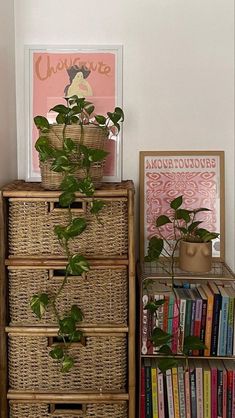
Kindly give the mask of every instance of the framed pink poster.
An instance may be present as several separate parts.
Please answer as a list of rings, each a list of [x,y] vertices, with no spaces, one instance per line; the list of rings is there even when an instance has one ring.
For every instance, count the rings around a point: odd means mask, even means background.
[[[37,130],[33,122],[33,118],[38,115],[46,116],[50,123],[55,123],[56,113],[48,111],[57,104],[66,104],[64,97],[75,95],[79,97],[84,97],[94,103],[96,114],[105,114],[109,111],[113,111],[116,106],[122,107],[122,46],[118,45],[103,46],[45,46],[34,45],[25,47],[25,79],[26,92],[25,96],[26,110],[27,154],[27,167],[26,180],[31,181],[40,181],[40,175],[38,154],[34,147],[38,134]],[[122,130],[117,137],[108,139],[106,147],[109,154],[106,161],[104,172],[104,181],[121,181],[122,145]]]
[[[182,195],[185,208],[192,209],[203,207],[210,209],[203,221],[203,227],[209,230],[221,233],[218,239],[213,240],[213,247],[212,254],[215,259],[224,261],[224,228],[224,155],[223,151],[142,151],[140,154],[140,257],[142,262],[147,252],[148,240],[158,232],[155,226],[156,218],[163,214],[168,214],[170,202],[175,198]],[[169,240],[173,239],[172,234],[172,229],[167,230],[167,225],[164,231],[164,236]]]

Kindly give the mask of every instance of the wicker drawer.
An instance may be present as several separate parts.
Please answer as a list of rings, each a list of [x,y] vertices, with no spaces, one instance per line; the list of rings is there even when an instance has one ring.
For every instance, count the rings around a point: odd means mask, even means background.
[[[74,407],[68,404],[66,411],[66,405],[57,406],[41,403],[19,403],[16,401],[10,401],[9,404],[10,414],[10,418],[48,418],[52,417],[57,418],[78,418],[76,417],[85,418],[127,418],[128,415],[127,410],[127,402],[122,402],[114,404],[93,403],[85,404],[81,405],[81,410],[76,412],[76,404],[75,407],[74,412],[70,409]]]
[[[111,335],[107,333],[94,334],[90,333],[86,338],[86,345],[85,347],[80,344],[73,344],[69,350],[75,361],[74,367],[67,373],[60,373],[60,367],[56,361],[52,360],[48,354],[51,348],[49,343],[50,339],[46,336],[32,335],[10,334],[8,343],[9,375],[9,383],[10,389],[17,390],[32,391],[52,391],[56,392],[61,391],[65,392],[74,391],[106,391],[125,390],[127,378],[127,353],[126,334],[121,334]]]
[[[57,207],[56,198],[54,201],[35,198],[9,198],[9,252],[10,256],[19,257],[27,257],[31,256],[39,258],[46,257],[64,257],[64,253],[54,232],[55,225],[66,225],[68,222],[68,211]],[[94,258],[117,257],[126,258],[128,251],[128,216],[127,199],[123,197],[117,198],[104,198],[106,205],[99,215],[99,221],[90,212],[88,208],[91,202],[83,200],[76,200],[75,204],[77,208],[72,210],[73,216],[76,217],[85,216],[87,220],[87,229],[78,237],[69,241],[70,250],[73,254],[80,253],[88,257]]]
[[[82,309],[84,316],[84,324],[88,325],[112,325],[127,326],[128,302],[127,298],[128,292],[128,286],[127,267],[117,266],[91,266],[90,271],[81,276],[69,276],[67,284],[57,302],[59,311],[62,317],[74,303]],[[34,294],[46,292],[54,295],[63,281],[62,271],[63,266],[58,269],[33,266],[33,268],[20,266],[22,267],[9,267],[9,299],[10,325],[21,326],[54,325],[58,323],[55,321],[51,306],[40,321],[39,321],[30,308],[29,301]]]

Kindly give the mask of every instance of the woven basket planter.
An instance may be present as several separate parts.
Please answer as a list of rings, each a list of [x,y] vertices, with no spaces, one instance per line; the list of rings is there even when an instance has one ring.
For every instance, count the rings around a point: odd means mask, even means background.
[[[127,403],[125,402],[113,404],[93,403],[85,404],[85,412],[79,411],[79,413],[74,414],[68,410],[68,411],[63,413],[62,411],[57,414],[55,410],[55,412],[51,413],[51,409],[49,404],[39,403],[20,403],[16,401],[9,401],[10,413],[10,418],[52,418],[50,417],[59,418],[78,418],[76,417],[85,418],[128,418]],[[63,406],[64,411],[66,411],[66,407]]]
[[[38,336],[35,331],[35,335],[19,335],[9,334],[8,354],[9,364],[9,385],[11,390],[38,391],[42,392],[47,391],[57,392],[62,391],[63,393],[73,391],[92,391],[97,392],[104,391],[125,391],[127,379],[126,373],[127,363],[127,343],[125,334],[116,334],[116,336],[105,334],[90,335],[86,337],[86,346],[76,343],[72,344],[69,350],[69,354],[74,358],[75,362],[74,367],[67,373],[61,373],[59,364],[49,357],[49,352],[52,348],[50,345],[50,337],[44,336]]]
[[[108,266],[98,267],[93,266],[88,273],[78,276],[70,276],[64,289],[57,301],[57,306],[63,318],[68,310],[68,306],[77,305],[82,309],[84,316],[83,326],[127,326],[127,308],[128,280],[126,267],[112,267]],[[51,305],[40,320],[34,315],[30,307],[29,302],[33,295],[39,293],[56,294],[63,280],[62,271],[42,268],[16,268],[14,267],[9,269],[9,299],[10,325],[15,326],[53,326],[57,325]]]
[[[89,125],[82,126],[83,134],[82,133],[80,125],[67,125],[65,131],[66,137],[72,139],[77,144],[82,144],[93,149],[104,149],[105,143],[107,139],[107,134],[105,130],[100,127]],[[40,162],[41,175],[42,183],[42,187],[48,190],[60,190],[60,185],[63,179],[63,173],[55,172],[51,170],[51,164],[52,160],[48,160],[45,162]],[[42,135],[48,138],[50,145],[58,149],[62,149],[63,139],[63,133],[64,125],[51,125],[49,133]],[[91,164],[90,175],[96,187],[99,187],[101,183],[103,175],[103,170],[105,161],[102,161]],[[82,180],[84,177],[84,170],[80,169],[73,174],[78,180]]]
[[[55,225],[66,225],[69,221],[67,210],[56,208],[56,202],[34,198],[18,199],[11,198],[9,208],[9,251],[11,256],[18,257],[31,257],[40,258],[44,257],[55,258],[59,257],[64,258],[64,253],[54,232]],[[69,246],[72,254],[80,253],[87,257],[96,258],[116,257],[123,258],[127,258],[128,246],[128,221],[127,198],[104,198],[105,206],[102,210],[99,216],[100,222],[91,214],[87,205],[91,204],[86,200],[80,201],[82,204],[82,209],[72,211],[74,216],[85,216],[87,220],[87,228],[82,234],[69,242]]]

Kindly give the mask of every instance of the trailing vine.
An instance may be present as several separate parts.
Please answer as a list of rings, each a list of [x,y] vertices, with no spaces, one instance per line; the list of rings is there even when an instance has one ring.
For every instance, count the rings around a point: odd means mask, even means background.
[[[63,250],[67,261],[64,278],[56,294],[40,293],[33,295],[30,302],[31,309],[40,320],[50,305],[59,328],[58,335],[61,341],[50,350],[49,356],[60,363],[61,372],[67,372],[74,366],[74,359],[68,352],[70,345],[75,342],[85,343],[82,331],[77,329],[78,324],[83,320],[83,313],[77,305],[73,305],[67,313],[62,318],[56,304],[66,285],[70,275],[80,276],[91,269],[88,260],[81,254],[73,254],[69,247],[69,241],[84,233],[87,227],[87,220],[83,217],[73,217],[71,206],[76,198],[76,191],[91,199],[90,208],[90,213],[96,217],[98,222],[100,222],[98,215],[105,205],[105,201],[94,199],[95,188],[89,171],[95,162],[104,160],[108,153],[101,149],[95,149],[85,146],[83,142],[84,137],[83,125],[91,124],[102,127],[108,135],[117,135],[120,129],[120,124],[124,119],[123,111],[117,107],[113,113],[108,112],[107,117],[100,115],[92,116],[94,111],[94,105],[84,99],[74,96],[66,99],[68,106],[60,105],[55,106],[51,110],[58,113],[56,120],[58,124],[63,124],[61,148],[58,149],[51,145],[47,135],[52,127],[44,116],[35,116],[34,121],[41,134],[35,144],[41,162],[49,161],[51,165],[51,171],[63,173],[63,179],[60,186],[61,193],[59,197],[60,206],[68,209],[68,221],[66,225],[55,225],[54,231]],[[81,127],[81,136],[79,144],[66,136],[66,126],[78,123]],[[75,173],[77,169],[83,169],[84,176],[80,181],[76,178]]]
[[[148,247],[148,252],[145,258],[145,262],[157,262],[162,269],[171,280],[171,288],[175,298],[177,310],[176,316],[179,318],[180,312],[180,308],[175,289],[175,283],[176,255],[180,241],[183,240],[193,242],[208,242],[218,237],[220,234],[198,227],[203,221],[195,219],[197,214],[209,210],[208,208],[199,208],[192,210],[182,209],[183,196],[179,196],[170,202],[171,216],[161,215],[156,219],[157,234],[150,239]],[[183,356],[188,369],[188,357],[191,350],[203,350],[207,348],[199,337],[191,335],[185,337],[183,342],[183,331],[179,324],[174,334],[170,334],[159,327],[155,327],[152,331],[151,339],[154,346],[158,348],[158,353],[164,357],[159,360],[158,365],[159,369],[163,372],[170,368],[177,366],[179,361],[177,355]],[[165,303],[165,299],[151,301],[143,308],[150,311],[152,316],[156,315],[161,306]],[[173,240],[165,238],[161,228],[166,225],[172,229]],[[177,353],[172,351],[169,345],[172,340],[176,335],[179,341]]]

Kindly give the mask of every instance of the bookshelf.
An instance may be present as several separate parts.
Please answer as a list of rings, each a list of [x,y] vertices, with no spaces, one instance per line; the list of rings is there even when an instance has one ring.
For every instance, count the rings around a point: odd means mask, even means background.
[[[149,344],[149,338],[154,320],[149,325],[150,319],[154,314],[146,313],[144,307],[147,301],[155,299],[157,293],[164,293],[161,289],[171,288],[171,280],[165,272],[164,268],[154,263],[143,263],[138,265],[139,301],[139,333],[140,337],[139,346],[139,418],[161,418],[161,413],[156,414],[155,409],[159,407],[160,400],[158,391],[158,401],[156,401],[152,392],[155,390],[152,385],[155,378],[151,377],[152,369],[157,369],[157,360],[167,357],[163,354],[159,354],[155,351],[151,353],[152,348]],[[210,272],[201,274],[191,274],[181,271],[176,262],[175,277],[174,283],[178,286],[185,288],[189,287],[196,288],[203,285],[208,285],[213,283],[226,289],[232,288],[235,289],[234,282],[235,278],[233,273],[225,263],[221,262],[213,262],[212,269]],[[222,374],[222,369],[221,364],[228,364],[229,371],[224,372],[224,379],[227,379],[235,359],[234,355],[214,355],[210,352],[205,357],[205,351],[198,353],[201,355],[189,355],[188,360],[190,367],[190,386],[195,383],[193,379],[205,375],[209,363],[210,382],[212,378],[211,368],[217,364],[220,365]],[[170,417],[181,418],[178,405],[170,405],[175,398],[178,404],[179,399],[174,395],[175,383],[179,387],[179,382],[173,374],[173,368],[170,377],[168,371],[164,377],[165,403],[167,399],[169,409],[168,413]],[[147,389],[152,393],[147,395],[151,397],[151,404],[146,414],[146,397],[144,402],[145,413],[143,410],[143,396],[147,397],[146,394],[146,371],[150,366],[150,374],[148,378],[151,382]],[[206,417],[206,410],[203,411],[202,406],[209,408],[205,403],[205,396],[204,401],[199,402],[197,418]],[[175,358],[181,362],[185,360],[184,355],[176,354]],[[185,391],[187,373],[184,367],[184,376],[183,387]],[[226,402],[224,409],[230,404],[224,394],[224,399],[220,402]],[[235,333],[235,310],[234,308],[233,319],[233,330]],[[185,410],[185,415],[194,418],[194,412],[189,416]],[[163,324],[160,319],[159,327],[164,329]],[[173,386],[169,388],[169,379],[173,382]],[[230,412],[226,409],[226,418],[228,418]],[[168,389],[172,392],[169,399]],[[235,371],[233,378],[235,382]],[[219,406],[219,395],[217,400]],[[233,306],[235,305],[235,297],[234,299]],[[235,391],[233,395],[235,401]],[[235,351],[233,346],[233,354]],[[201,395],[197,393],[197,397]],[[215,401],[213,398],[213,406]]]

